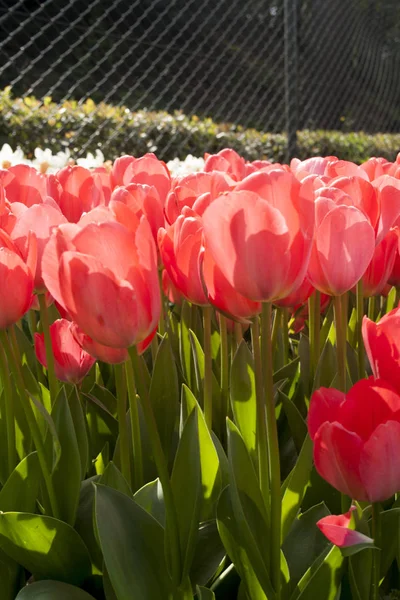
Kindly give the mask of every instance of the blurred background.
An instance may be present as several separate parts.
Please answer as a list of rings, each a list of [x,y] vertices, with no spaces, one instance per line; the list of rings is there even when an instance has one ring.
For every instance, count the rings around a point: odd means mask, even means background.
[[[164,111],[176,119],[212,119],[213,123],[225,124],[225,131],[239,132],[249,128],[271,133],[286,133],[285,142],[291,155],[295,154],[298,130],[362,131],[369,133],[400,133],[400,0],[201,0],[22,0],[0,0],[0,89],[8,88],[0,99],[0,142],[10,138],[10,122],[27,119],[38,137],[42,127],[44,144],[74,144],[78,153],[101,148],[104,154],[114,154],[117,141],[122,153],[129,150],[138,131],[133,122],[135,111]],[[169,158],[193,147],[185,144],[179,128],[178,143],[174,141],[173,122],[166,137],[163,125],[153,132],[143,148]],[[59,111],[64,108],[74,113],[73,119]],[[55,126],[56,134],[48,133]]]

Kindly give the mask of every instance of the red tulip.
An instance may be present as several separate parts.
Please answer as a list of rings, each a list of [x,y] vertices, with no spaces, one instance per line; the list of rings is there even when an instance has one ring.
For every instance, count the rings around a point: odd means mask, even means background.
[[[390,275],[388,279],[388,283],[393,286],[398,287],[400,287],[400,257],[399,250],[398,247],[395,253],[395,258],[392,270]]]
[[[373,374],[376,378],[380,378],[386,380],[400,392],[400,309],[396,308],[379,320],[378,324],[365,317],[363,319],[362,332],[364,343]]]
[[[69,383],[77,384],[81,382],[87,374],[95,362],[95,358],[89,355],[76,340],[72,332],[72,323],[64,319],[59,319],[50,326],[50,334],[54,359],[55,375],[60,380]],[[43,334],[35,333],[35,350],[37,358],[42,365],[47,369],[47,363],[44,336]]]
[[[205,195],[209,196],[210,202],[222,193],[234,187],[235,183],[227,174],[216,171],[209,173],[202,172],[194,173],[173,181],[172,188],[167,197],[165,207],[166,218],[170,224],[174,223],[185,206],[192,208],[196,201]]]
[[[0,329],[3,330],[15,323],[28,311],[31,306],[37,257],[36,242],[34,235],[30,234],[28,240],[28,253],[25,261],[21,256],[17,248],[6,234],[0,231]]]
[[[236,191],[224,194],[212,202],[203,215],[204,231],[207,249],[211,252],[214,260],[229,283],[237,292],[254,301],[273,301],[286,296],[298,287],[304,278],[308,263],[311,241],[313,215],[309,213],[300,195],[300,184],[290,172],[276,170],[268,173],[260,171],[249,176],[236,187]]]
[[[314,238],[308,272],[308,276],[311,282],[318,290],[329,295],[338,296],[354,287],[363,275],[371,261],[375,248],[375,237],[374,230],[368,219],[358,208],[342,204],[337,205],[334,201],[326,197],[318,197],[315,203],[316,218]]]
[[[139,158],[135,158],[132,156],[123,156],[116,159],[113,165],[111,175],[111,179],[113,187],[120,186],[126,186],[131,183],[142,184],[155,187],[158,193],[161,202],[164,204],[171,185],[171,177],[168,169],[165,163],[161,161],[151,152]]]
[[[171,280],[175,286],[189,301],[199,305],[207,305],[208,301],[205,294],[199,268],[199,259],[202,246],[203,226],[201,218],[191,209],[185,207],[182,213],[173,224],[166,229],[160,228],[158,235],[158,244],[163,264]]]
[[[339,515],[331,515],[324,517],[317,522],[317,526],[330,542],[339,547],[343,548],[366,543],[373,544],[373,539],[351,528],[352,512],[357,509],[353,505],[347,513]]]
[[[400,464],[398,457],[400,450],[400,397],[392,386],[384,380],[371,378],[358,381],[347,394],[331,388],[321,388],[314,393],[311,400],[308,421],[309,433],[314,442],[314,460],[316,468],[320,475],[341,492],[358,501],[379,502],[387,499],[400,489]]]
[[[58,203],[62,212],[68,221],[76,223],[83,214],[100,205],[106,205],[108,193],[105,193],[101,174],[97,174],[81,166],[68,166],[57,172],[57,178],[61,185],[62,190],[59,198]]]
[[[43,277],[46,285],[57,302],[63,307],[86,334],[99,343],[116,348],[125,348],[142,341],[153,331],[158,322],[160,314],[160,294],[158,278],[156,249],[149,225],[145,217],[137,218],[132,214],[130,229],[115,221],[104,222],[99,224],[91,223],[82,228],[77,225],[63,225],[55,231],[44,253],[42,264]]]
[[[246,168],[245,161],[237,152],[232,149],[226,148],[214,155],[206,154],[205,159],[204,171],[206,172],[221,171],[227,173],[236,181],[241,181],[248,174]]]

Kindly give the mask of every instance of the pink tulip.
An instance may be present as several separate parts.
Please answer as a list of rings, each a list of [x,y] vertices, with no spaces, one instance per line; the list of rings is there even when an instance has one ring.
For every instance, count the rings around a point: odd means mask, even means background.
[[[155,243],[157,240],[157,235],[159,228],[164,226],[164,206],[155,187],[142,184],[133,183],[123,187],[117,187],[112,193],[110,201],[110,208],[113,209],[114,203],[117,202],[124,204],[138,217],[145,215],[149,222]]]
[[[232,149],[226,148],[214,155],[206,154],[205,159],[204,171],[206,172],[221,171],[228,174],[236,181],[240,181],[248,174],[246,168],[245,161],[237,152]]]
[[[108,192],[104,190],[103,179],[102,175],[80,166],[67,166],[56,174],[62,189],[58,201],[59,206],[62,212],[68,221],[76,223],[83,214],[100,205],[106,205]]]
[[[329,541],[340,548],[344,548],[360,544],[373,544],[373,539],[355,530],[350,528],[351,524],[351,514],[357,508],[353,505],[347,513],[340,515],[331,515],[324,517],[317,522],[317,526]]]
[[[72,323],[64,319],[59,319],[50,326],[50,334],[54,359],[55,375],[60,380],[69,383],[77,384],[81,382],[87,374],[95,362],[95,359],[83,350],[82,346],[77,342],[72,332]],[[43,334],[35,333],[35,350],[37,358],[42,365],[47,369],[47,363],[44,336]]]
[[[377,324],[366,317],[363,317],[362,332],[364,343],[373,374],[376,378],[380,378],[392,384],[400,394],[400,308],[396,308],[381,318]]]
[[[132,156],[123,156],[116,159],[113,165],[111,175],[111,179],[113,187],[120,186],[126,186],[133,183],[156,187],[161,203],[164,204],[171,185],[171,176],[165,163],[161,161],[151,152],[139,158],[135,158]]]

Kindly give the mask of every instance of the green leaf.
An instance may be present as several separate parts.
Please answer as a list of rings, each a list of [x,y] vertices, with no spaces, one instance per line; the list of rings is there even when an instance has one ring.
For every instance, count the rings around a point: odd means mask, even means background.
[[[56,496],[61,519],[72,526],[74,525],[79,498],[81,482],[81,462],[77,439],[67,397],[63,386],[58,394],[52,410],[52,416],[61,448],[61,453],[60,458],[52,474],[52,480]]]
[[[321,387],[329,387],[337,373],[337,362],[335,349],[329,338],[328,338],[321,353],[317,366],[313,387],[313,391]]]
[[[93,461],[95,469],[97,475],[102,475],[104,472],[109,462],[109,444],[107,441],[98,456]]]
[[[78,507],[75,525],[75,529],[81,537],[87,548],[93,564],[99,572],[101,572],[103,560],[100,548],[94,530],[94,500],[95,488],[93,484],[99,480],[99,476],[96,475],[82,482]]]
[[[179,391],[178,380],[175,362],[173,356],[170,343],[167,335],[165,335],[159,346],[151,380],[150,390],[149,395],[155,416],[162,446],[166,457],[170,456],[171,452],[174,430],[179,417]]]
[[[300,364],[300,357],[299,356],[273,373],[273,382],[276,383],[280,381],[287,380],[290,385],[295,377],[299,368]]]
[[[196,407],[189,416],[184,426],[176,455],[171,477],[171,483],[178,520],[180,542],[182,561],[182,581],[186,578],[190,569],[196,546],[202,499],[202,488],[198,420],[198,411]]]
[[[190,340],[193,353],[195,372],[196,376],[197,388],[202,395],[204,382],[204,371],[205,367],[204,352],[200,343],[193,330],[190,330]],[[213,416],[213,423],[221,423],[221,417],[220,413],[221,409],[221,390],[218,382],[215,376],[214,372],[212,372],[212,394]]]
[[[336,600],[340,587],[344,559],[339,548],[335,546],[329,549],[329,545],[327,550],[323,552],[321,556],[316,559],[313,564],[306,572],[299,582],[290,599],[291,600],[314,600],[318,597],[318,600]]]
[[[316,524],[318,520],[331,514],[323,502],[301,514],[294,520],[290,529],[283,543],[282,548],[286,558],[291,576],[290,581],[290,586],[292,590],[295,585],[301,578],[307,570],[328,546],[329,542],[319,529]]]
[[[242,340],[236,352],[233,360],[231,369],[230,386],[232,411],[234,416],[234,420],[241,434],[254,465],[256,465],[256,398],[255,389],[254,360],[246,342]]]
[[[234,517],[237,522],[238,529],[242,544],[252,564],[253,569],[267,597],[274,594],[270,580],[267,566],[269,561],[269,533],[268,522],[264,503],[253,466],[245,445],[236,426],[228,418],[227,422],[228,440],[228,451],[231,473],[231,485],[229,486]]]
[[[254,571],[253,566],[253,561],[249,556],[242,542],[242,538],[238,520],[235,517],[233,509],[230,490],[230,486],[227,486],[221,494],[217,509],[217,524],[219,533],[227,553],[239,574],[243,584],[246,588],[248,596],[252,600],[275,600],[276,596],[272,589],[270,595],[266,596]]]
[[[35,411],[39,417],[39,421],[43,419],[48,427],[48,432],[50,433],[49,444],[45,444],[49,449],[49,454],[47,457],[47,461],[53,473],[57,466],[61,457],[61,446],[57,430],[53,419],[44,407],[43,404],[28,392],[29,397],[34,405]]]
[[[162,487],[158,477],[157,479],[146,484],[134,494],[134,501],[138,504],[159,522],[165,528],[165,506]]]
[[[104,471],[99,480],[100,484],[110,487],[122,493],[127,495],[128,497],[132,497],[132,493],[128,484],[122,474],[111,460],[107,465]]]
[[[194,385],[195,381],[193,359],[189,331],[192,326],[191,319],[192,307],[186,300],[182,303],[181,314],[180,329],[179,344],[179,348],[181,364],[184,377],[190,389],[194,389]]]
[[[33,512],[36,507],[36,500],[38,496],[39,486],[41,479],[41,470],[36,451],[27,456],[16,466],[0,492],[0,512],[14,511],[27,512]]]
[[[14,600],[19,590],[24,583],[24,576],[22,567],[15,561],[9,557],[0,549],[0,567],[1,597],[5,600]]]
[[[282,502],[282,539],[284,541],[296,516],[300,509],[305,493],[310,481],[310,476],[313,463],[313,443],[309,436],[307,435],[296,463],[288,479]]]
[[[215,596],[214,592],[207,588],[203,587],[201,587],[197,585],[196,588],[196,595],[198,599],[199,600],[215,600]]]
[[[398,558],[396,559],[400,562],[398,553],[400,548],[400,508],[396,507],[386,511],[382,511],[381,516],[381,563],[380,567],[381,571],[381,577],[385,577],[397,553]]]
[[[89,446],[87,426],[85,416],[82,407],[82,405],[77,388],[74,386],[68,400],[70,411],[74,426],[80,458],[81,466],[81,480],[84,479],[89,468]]]
[[[160,524],[136,503],[126,495],[105,486],[96,485],[96,493],[95,508],[97,528],[104,559],[113,589],[118,600],[142,600],[167,599],[171,589],[171,581],[167,572],[164,555],[164,531]]]
[[[218,532],[217,525],[215,520],[211,520],[200,524],[197,543],[190,573],[190,578],[193,584],[206,585],[216,573],[226,554]]]
[[[6,554],[37,577],[57,580],[77,585],[81,584],[91,571],[91,563],[87,549],[79,535],[70,525],[52,517],[18,512],[0,513],[0,546]]]
[[[68,584],[57,581],[46,580],[34,583],[22,589],[17,596],[15,600],[94,600],[93,596],[84,591],[83,590]]]
[[[86,408],[86,415],[88,427],[89,439],[89,456],[91,460],[98,455],[108,441],[112,455],[118,433],[118,421],[110,412],[107,407],[92,394],[82,396],[87,399]]]
[[[210,433],[204,419],[204,414],[199,405],[195,397],[186,385],[183,383],[181,402],[183,421],[184,423],[193,410],[197,409],[198,423],[198,432],[200,452],[201,475],[202,491],[202,502],[200,520],[205,520],[215,516],[216,504],[222,488],[222,480],[218,453]]]
[[[288,398],[280,389],[278,393],[283,405],[286,416],[293,439],[297,451],[299,454],[307,434],[307,426],[302,416],[293,401]]]

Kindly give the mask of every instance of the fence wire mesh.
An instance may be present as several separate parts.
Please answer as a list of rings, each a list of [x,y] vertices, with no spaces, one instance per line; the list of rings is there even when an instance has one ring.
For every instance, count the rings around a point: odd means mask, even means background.
[[[79,0],[0,0],[0,88],[11,85],[14,95],[24,97],[33,95],[41,99],[50,96],[58,103],[70,98],[82,103],[88,98],[135,110],[141,109],[173,111],[179,109],[189,115],[208,116],[219,122],[231,122],[263,131],[277,132],[307,128],[400,132],[400,2],[392,0],[201,0],[89,0],[85,3]],[[105,121],[94,132],[92,124],[82,153],[100,143],[105,154],[111,138],[104,139]],[[88,126],[84,119],[81,130]]]

